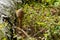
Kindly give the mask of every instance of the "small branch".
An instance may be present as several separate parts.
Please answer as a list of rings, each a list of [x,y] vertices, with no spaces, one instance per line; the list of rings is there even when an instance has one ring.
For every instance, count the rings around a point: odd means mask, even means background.
[[[34,37],[41,32],[42,32],[46,29],[43,29],[39,31],[32,36]]]
[[[21,31],[28,37],[30,37],[24,30],[18,27],[16,28]]]

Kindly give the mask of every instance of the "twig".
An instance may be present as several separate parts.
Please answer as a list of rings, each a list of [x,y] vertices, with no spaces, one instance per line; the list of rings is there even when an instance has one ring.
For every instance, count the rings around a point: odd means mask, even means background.
[[[39,31],[32,36],[34,37],[41,32],[45,30],[43,29]]]
[[[16,28],[21,31],[28,37],[30,37],[24,30],[18,27]]]

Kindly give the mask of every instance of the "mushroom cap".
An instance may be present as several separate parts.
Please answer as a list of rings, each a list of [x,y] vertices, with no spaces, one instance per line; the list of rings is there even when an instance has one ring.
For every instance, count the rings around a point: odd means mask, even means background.
[[[16,16],[20,18],[23,16],[23,9],[21,8],[22,9],[18,9],[16,12]]]

